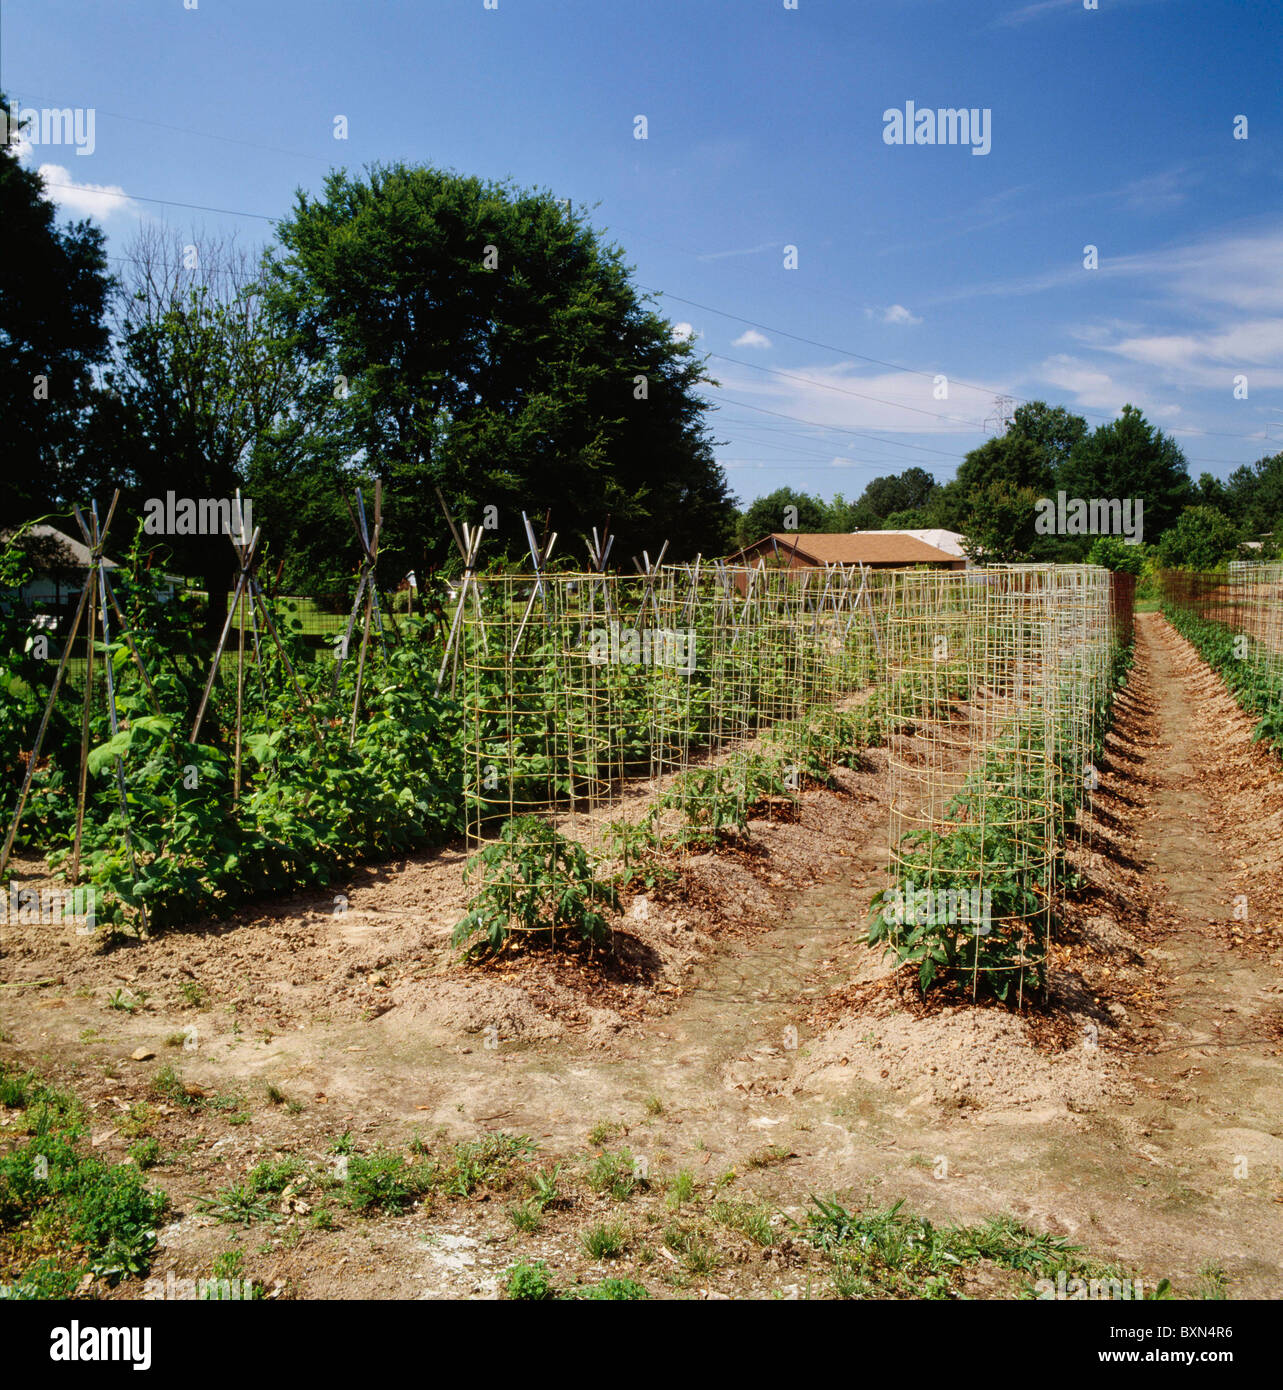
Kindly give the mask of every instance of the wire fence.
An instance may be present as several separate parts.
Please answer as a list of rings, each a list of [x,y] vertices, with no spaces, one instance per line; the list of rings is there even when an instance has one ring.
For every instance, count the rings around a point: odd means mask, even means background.
[[[1091,793],[1120,650],[1130,641],[1134,581],[1091,566],[1031,566],[949,571],[770,570],[666,566],[637,577],[574,575],[476,578],[460,599],[460,639],[451,674],[463,704],[468,841],[476,850],[538,813],[582,854],[579,888],[627,878],[632,866],[661,849],[688,854],[746,834],[750,815],[788,815],[798,789],[876,742],[888,745],[891,836],[890,883],[877,902],[873,936],[918,970],[922,984],[965,972],[972,986],[1023,1002],[1027,989],[1044,981],[1063,846],[1079,803]],[[481,890],[515,903],[524,888],[508,856],[481,854]],[[550,849],[546,872],[559,885],[565,872]]]

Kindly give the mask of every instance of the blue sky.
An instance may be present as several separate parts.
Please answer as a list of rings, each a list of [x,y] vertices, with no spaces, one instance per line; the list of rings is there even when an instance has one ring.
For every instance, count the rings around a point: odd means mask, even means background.
[[[502,0],[488,11],[481,0],[195,0],[43,1],[0,8],[0,83],[18,106],[93,109],[94,152],[36,143],[25,155],[67,214],[95,216],[119,257],[144,219],[236,232],[248,247],[267,241],[298,187],[317,189],[328,167],[406,158],[552,190],[579,203],[626,251],[641,285],[664,294],[660,309],[710,353],[718,453],[742,502],[782,485],[855,497],[871,477],[920,464],[943,480],[984,436],[998,395],[1063,403],[1098,424],[1131,400],[1180,440],[1197,478],[1283,449],[1283,169],[1278,68],[1283,8],[1271,0],[1051,0],[1003,3],[740,0]],[[915,107],[989,110],[991,148],[884,142],[884,111]],[[1098,247],[1099,269],[1083,268],[1086,245]],[[348,139],[334,139],[335,117],[347,117]],[[636,116],[647,117],[647,140],[634,139]],[[1234,139],[1236,117],[1247,116],[1247,139]]]

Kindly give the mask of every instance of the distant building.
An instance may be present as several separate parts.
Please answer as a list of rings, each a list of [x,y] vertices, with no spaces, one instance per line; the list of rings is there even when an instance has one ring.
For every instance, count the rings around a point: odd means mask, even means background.
[[[44,523],[38,523],[25,528],[19,543],[33,570],[32,578],[19,589],[18,603],[25,608],[38,604],[55,608],[77,605],[90,564],[90,551],[84,542]],[[183,582],[179,576],[157,574],[156,592],[164,599],[172,599],[175,587]],[[118,569],[116,562],[103,555],[104,568],[109,572]],[[7,541],[12,532],[0,534],[0,543]]]
[[[729,556],[726,563],[754,565],[764,557],[768,565],[782,565],[792,568],[812,568],[832,564],[880,569],[925,566],[959,571],[967,566],[965,557],[928,543],[907,532],[864,531],[853,533],[772,533]]]
[[[967,559],[962,543],[965,538],[959,533],[942,528],[927,528],[872,532],[855,532],[854,535],[887,534],[910,536],[956,557]]]

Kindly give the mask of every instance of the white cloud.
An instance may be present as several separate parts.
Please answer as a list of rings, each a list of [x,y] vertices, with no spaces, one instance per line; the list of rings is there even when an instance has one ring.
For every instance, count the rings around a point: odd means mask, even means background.
[[[67,168],[53,164],[41,164],[37,171],[45,186],[46,196],[64,211],[77,216],[87,216],[100,220],[117,213],[138,214],[139,209],[121,187],[93,184],[75,179]]]
[[[693,325],[688,322],[683,321],[673,325],[672,332],[672,337],[677,341],[682,342],[689,341],[694,335]]]
[[[922,322],[921,317],[913,315],[904,305],[894,304],[883,310],[882,322],[888,324],[916,325]]]
[[[1038,378],[1043,382],[1074,397],[1072,404],[1082,409],[1117,414],[1125,403],[1135,404],[1152,419],[1170,421],[1181,413],[1181,407],[1175,403],[1155,399],[1152,391],[1139,381],[1119,382],[1112,374],[1101,367],[1068,354],[1056,354],[1044,360],[1038,371]]]
[[[734,341],[732,346],[737,348],[746,347],[766,349],[772,346],[771,340],[764,334],[753,328],[749,328]]]
[[[722,389],[711,394],[715,400],[727,397],[814,423],[821,427],[880,433],[901,433],[972,438],[983,431],[983,418],[993,396],[987,391],[980,395],[961,391],[947,400],[935,400],[933,376],[899,371],[870,374],[853,362],[792,367],[780,375],[730,369],[716,373]]]

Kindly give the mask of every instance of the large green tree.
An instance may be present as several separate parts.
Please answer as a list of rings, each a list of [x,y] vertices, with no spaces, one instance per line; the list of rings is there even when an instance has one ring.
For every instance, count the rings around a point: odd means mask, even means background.
[[[1149,423],[1138,408],[1125,404],[1119,417],[1084,436],[1074,447],[1057,473],[1056,485],[1071,498],[1133,499],[1143,502],[1144,539],[1154,540],[1172,524],[1192,499],[1193,489],[1184,455],[1174,440]],[[1084,555],[1091,545],[1090,536],[1075,538]]]
[[[1026,439],[1039,447],[1053,474],[1058,473],[1082,439],[1086,436],[1088,428],[1084,418],[1070,412],[1063,407],[1053,407],[1039,399],[1021,405],[1015,410],[1008,433],[1016,437]]]
[[[738,520],[735,538],[739,546],[745,546],[771,533],[792,530],[804,533],[818,533],[832,530],[830,508],[821,498],[785,486],[753,501],[744,511]]]
[[[992,438],[966,455],[953,481],[940,494],[931,507],[940,524],[963,533],[966,547],[973,558],[1006,561],[1030,558],[1035,549],[1036,504],[1052,487],[1053,471],[1045,447],[1012,430]]]
[[[44,197],[42,179],[19,164],[8,126],[9,104],[1,94],[0,98],[0,219],[5,245],[0,260],[0,352],[5,368],[0,374],[0,515],[6,522],[30,518],[54,506],[77,500],[75,458],[96,366],[106,354],[109,338],[105,317],[110,288],[102,232],[86,220],[59,228],[53,204]]]
[[[1206,505],[1216,506],[1230,516],[1252,537],[1277,530],[1283,525],[1283,451],[1270,457],[1264,457],[1250,465],[1242,465],[1233,471],[1223,486],[1205,474],[1200,480],[1200,500]]]
[[[1232,520],[1213,508],[1198,505],[1185,508],[1175,523],[1164,532],[1157,545],[1159,562],[1166,568],[1185,568],[1197,570],[1212,570],[1224,564],[1238,553],[1240,534]]]
[[[546,511],[579,564],[586,559],[575,536],[610,518],[617,537],[613,562],[669,539],[671,557],[725,550],[735,511],[703,423],[703,361],[638,294],[619,249],[606,243],[580,215],[549,195],[419,166],[373,167],[363,178],[334,172],[318,198],[300,192],[270,265],[272,306],[308,367],[328,378],[342,407],[341,448],[348,461],[386,483],[385,574],[450,559],[452,546],[435,494],[439,486],[453,509],[476,521],[497,523],[482,556],[525,551],[522,511],[541,522]]]

